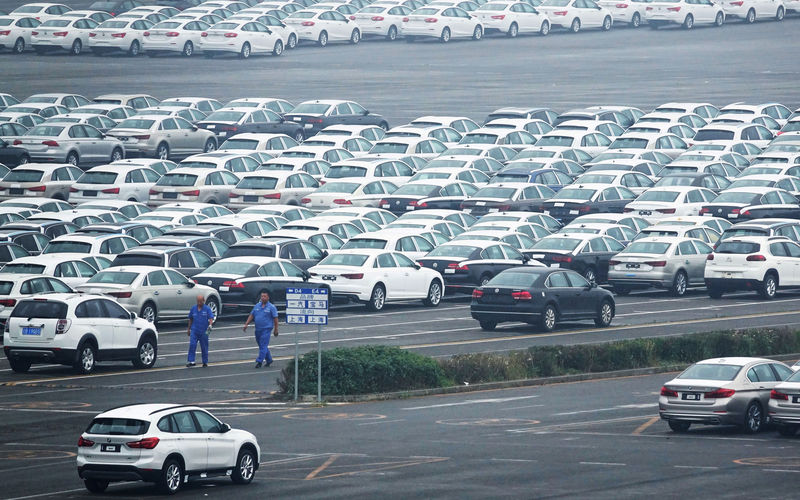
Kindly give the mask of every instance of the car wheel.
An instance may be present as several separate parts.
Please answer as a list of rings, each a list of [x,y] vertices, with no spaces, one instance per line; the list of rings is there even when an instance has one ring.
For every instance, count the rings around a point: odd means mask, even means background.
[[[20,54],[24,52],[25,48],[25,43],[24,39],[20,37],[16,41],[13,48],[13,52],[16,54]]]
[[[78,166],[79,162],[79,157],[77,153],[75,152],[71,152],[67,155],[66,159],[66,163],[70,164],[74,166]]]
[[[760,403],[753,401],[747,407],[745,412],[744,427],[745,432],[751,434],[757,433],[762,429],[764,422],[764,417],[762,408]]]
[[[149,369],[153,367],[157,359],[157,344],[153,336],[148,334],[140,340],[137,349],[137,355],[132,361],[135,368],[142,369]]]
[[[618,295],[622,296],[629,295],[631,291],[631,289],[626,287],[620,286],[614,286],[613,288],[613,292]]]
[[[389,29],[387,35],[387,40],[392,41],[396,40],[397,36],[397,29],[393,24]]]
[[[141,308],[139,316],[149,322],[154,324],[158,321],[157,312],[157,307],[151,302],[147,302]]]
[[[327,46],[328,42],[328,36],[326,31],[322,31],[319,36],[318,38],[318,42],[317,42],[320,47],[323,47]]]
[[[679,421],[673,420],[668,420],[668,424],[671,430],[677,433],[684,433],[688,431],[691,425],[690,422]]]
[[[82,43],[80,39],[76,39],[73,43],[71,47],[70,54],[74,56],[80,55],[82,51]]]
[[[685,271],[678,271],[675,276],[670,291],[673,296],[680,297],[684,295],[686,291],[687,287],[687,277]]]
[[[84,483],[85,487],[89,492],[93,493],[97,493],[97,494],[105,492],[109,484],[109,481],[103,481],[92,479],[84,479]]]
[[[128,51],[128,55],[132,57],[137,57],[140,53],[140,48],[141,50],[140,43],[136,40],[134,40],[131,44]]]
[[[778,433],[782,436],[787,437],[792,437],[796,435],[798,429],[797,426],[788,424],[783,424],[777,426]]]
[[[360,32],[358,29],[354,29],[351,34],[350,41],[350,43],[354,45],[359,43],[361,38]]]
[[[595,269],[592,266],[588,267],[584,270],[583,275],[586,280],[590,282],[596,282],[596,278],[597,278]]]
[[[483,34],[483,30],[481,26],[476,26],[473,33],[473,40],[477,41],[481,39]]]
[[[489,320],[482,320],[484,321],[479,321],[480,326],[482,330],[487,331],[492,331],[496,329],[497,323],[493,321]]]
[[[11,358],[8,358],[9,364],[12,370],[16,373],[24,373],[28,372],[31,366],[31,362],[27,360],[23,360]]]
[[[607,31],[611,30],[612,26],[612,19],[610,16],[606,16],[604,20],[602,25],[602,29],[603,31]]]
[[[203,149],[206,153],[215,151],[217,146],[215,141],[213,138],[209,138],[206,142]]]
[[[158,483],[159,489],[166,494],[172,495],[178,492],[182,485],[184,473],[183,468],[179,461],[175,459],[169,459],[164,463]]]
[[[684,29],[685,29],[689,30],[693,28],[694,21],[692,15],[687,15],[682,25]]]
[[[777,10],[775,18],[776,21],[781,21],[784,19],[785,15],[785,11],[783,7],[779,7]]]
[[[77,357],[73,366],[76,372],[80,374],[89,374],[94,370],[96,361],[96,349],[92,343],[88,342],[85,342],[80,345],[77,351]]]
[[[245,42],[242,47],[239,54],[239,58],[241,59],[245,59],[249,58],[251,51],[251,47],[249,43]]]
[[[206,302],[206,304],[212,312],[216,319],[219,315],[220,309],[219,304],[215,298],[209,298]]]
[[[611,304],[608,300],[604,300],[601,305],[599,309],[598,314],[594,321],[596,326],[601,327],[607,327],[611,324],[613,317],[613,308]]]
[[[557,317],[557,313],[555,308],[552,304],[548,304],[543,311],[539,322],[541,329],[547,332],[551,331],[555,328]]]
[[[778,283],[775,275],[769,272],[765,277],[761,285],[759,286],[758,291],[759,296],[764,299],[770,300],[774,298],[777,290]]]
[[[367,308],[372,311],[378,311],[382,310],[385,304],[386,294],[385,290],[383,286],[379,284],[374,287],[371,294],[370,298],[367,304]]]
[[[579,19],[575,18],[572,22],[570,26],[570,31],[574,33],[578,33],[579,32],[581,27],[581,23]]]
[[[283,52],[283,43],[281,40],[277,40],[275,43],[273,50],[273,55],[276,56],[280,56]]]
[[[23,154],[20,158],[18,164],[18,165],[22,165],[26,164],[30,162],[30,158],[27,154]]]
[[[510,38],[515,38],[518,36],[519,32],[518,26],[516,22],[513,22],[510,26],[507,32],[507,36]]]
[[[719,27],[723,26],[725,19],[723,12],[718,12],[715,19],[715,27]]]
[[[194,54],[193,45],[191,41],[187,41],[184,45],[181,55],[185,57],[190,57]]]
[[[287,42],[287,46],[289,49],[293,49],[296,47],[297,43],[297,39],[296,35],[292,34],[288,38]]]
[[[249,449],[242,449],[239,453],[235,467],[231,475],[231,478],[234,483],[241,484],[249,484],[254,478],[256,463],[256,459],[254,453]]]
[[[750,24],[754,23],[756,19],[756,14],[754,9],[750,9],[747,13],[747,14],[743,20],[745,23]]]
[[[169,158],[169,146],[167,143],[163,142],[158,145],[158,146],[156,150],[156,157],[160,159],[165,160]]]
[[[451,33],[449,28],[445,27],[442,31],[440,37],[440,41],[443,43],[447,43],[450,41]]]
[[[717,287],[708,286],[707,291],[710,298],[715,299],[719,299],[721,298],[723,294],[723,290]]]
[[[641,17],[639,13],[638,12],[633,14],[632,19],[630,23],[630,27],[637,28],[641,26]]]
[[[550,30],[550,24],[547,20],[543,21],[541,26],[540,29],[540,35],[545,36],[549,34]]]
[[[118,161],[123,159],[123,153],[121,149],[117,148],[116,148],[112,151],[111,158],[110,156],[111,162],[113,162]]]
[[[442,286],[438,280],[433,280],[430,285],[427,296],[423,301],[423,304],[430,307],[437,307],[441,303],[442,295]]]
[[[491,280],[492,276],[488,274],[483,274],[479,279],[479,286],[481,287],[486,286],[489,281]]]

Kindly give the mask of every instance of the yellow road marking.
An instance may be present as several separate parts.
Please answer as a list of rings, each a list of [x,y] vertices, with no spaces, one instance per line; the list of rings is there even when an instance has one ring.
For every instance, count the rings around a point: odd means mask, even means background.
[[[651,419],[646,422],[642,424],[633,431],[632,435],[639,435],[643,432],[648,428],[660,420],[660,417],[652,417]]]
[[[332,455],[321,465],[315,469],[305,477],[305,480],[310,480],[315,478],[319,473],[323,471],[333,463],[340,455]]]

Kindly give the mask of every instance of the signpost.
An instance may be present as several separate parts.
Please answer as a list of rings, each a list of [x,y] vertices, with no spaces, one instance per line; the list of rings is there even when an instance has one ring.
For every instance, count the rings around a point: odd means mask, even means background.
[[[318,401],[322,402],[321,393],[321,337],[322,325],[328,325],[329,290],[324,288],[286,288],[286,324],[316,324],[318,336],[318,388],[317,395]],[[296,332],[295,339],[295,380],[294,387],[295,391],[294,398],[298,400],[299,366],[299,357],[298,336]]]

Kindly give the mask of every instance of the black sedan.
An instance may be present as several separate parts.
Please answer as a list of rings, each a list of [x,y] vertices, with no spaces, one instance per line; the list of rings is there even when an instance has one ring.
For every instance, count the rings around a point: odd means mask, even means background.
[[[575,271],[579,273],[587,280],[602,283],[607,280],[610,259],[624,249],[623,245],[613,238],[606,236],[581,233],[568,233],[568,228],[564,228],[564,232],[545,237],[540,240],[529,250],[525,250],[525,255],[549,267],[558,267]]]
[[[723,192],[710,203],[701,207],[700,215],[719,217],[734,221],[768,218],[785,218],[796,219],[800,218],[800,205],[795,197],[785,190],[765,187],[745,187],[729,189]]]
[[[220,142],[241,133],[262,133],[285,134],[299,141],[303,141],[303,126],[299,124],[285,121],[282,117],[272,110],[247,108],[222,108],[213,112],[197,123],[197,127],[213,132]]]
[[[564,188],[549,200],[542,204],[542,211],[562,223],[567,224],[579,216],[594,213],[622,213],[625,206],[638,196],[626,188],[617,186],[589,185],[576,185]]]
[[[485,330],[493,330],[499,322],[521,322],[538,325],[543,331],[552,331],[559,321],[584,320],[593,319],[598,328],[609,326],[615,314],[615,301],[611,292],[598,287],[573,271],[538,267],[519,267],[504,271],[483,286],[474,290],[470,307],[472,317],[479,321],[481,328]]]
[[[30,161],[30,157],[26,149],[19,147],[13,146],[4,140],[0,138],[0,163],[9,167],[13,167],[27,163]]]
[[[467,293],[474,288],[485,284],[502,271],[528,263],[529,259],[508,244],[496,241],[478,240],[460,240],[446,243],[435,248],[424,257],[416,260],[420,265],[440,272],[444,279],[446,288]]]
[[[305,270],[317,264],[328,255],[327,251],[320,249],[315,243],[297,238],[281,237],[272,239],[256,238],[243,241],[230,246],[222,258],[237,257],[277,257],[289,260],[298,267]]]
[[[305,137],[311,137],[326,127],[333,125],[365,125],[378,126],[386,130],[390,129],[388,123],[383,116],[372,113],[356,102],[335,100],[316,100],[300,103],[289,113],[285,114],[285,120],[303,125]]]
[[[535,184],[524,182],[501,182],[483,187],[467,200],[461,204],[461,209],[474,216],[479,217],[491,213],[503,211],[538,211],[544,202],[556,195],[553,190],[542,184]]]
[[[474,185],[463,181],[456,181],[445,179],[428,179],[426,180],[407,183],[380,201],[379,207],[390,211],[395,214],[399,214],[409,211],[420,209],[442,209],[459,210],[463,202],[478,190]]]

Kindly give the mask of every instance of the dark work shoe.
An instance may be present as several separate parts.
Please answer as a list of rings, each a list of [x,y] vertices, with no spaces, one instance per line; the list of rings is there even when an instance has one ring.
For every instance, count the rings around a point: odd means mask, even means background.
[[[273,362],[272,360],[265,362],[266,367],[270,367]]]
[[[208,364],[207,363],[203,363],[202,366],[202,367],[206,368],[204,367],[208,367]]]
[[[196,366],[196,363],[192,362],[190,362],[186,364],[186,367],[189,368]]]
[[[262,367],[262,363],[260,362],[256,362],[255,366],[256,370],[257,368],[261,368]]]

